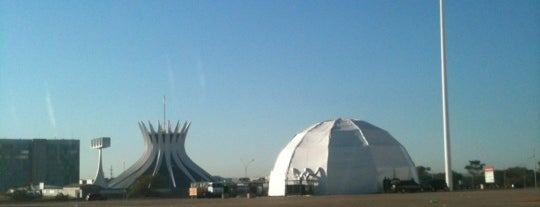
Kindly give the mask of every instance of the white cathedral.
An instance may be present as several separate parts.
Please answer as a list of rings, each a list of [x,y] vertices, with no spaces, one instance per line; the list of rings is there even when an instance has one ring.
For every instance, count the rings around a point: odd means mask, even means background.
[[[158,120],[157,131],[149,121],[147,127],[143,122],[139,122],[139,127],[143,136],[145,147],[143,155],[130,167],[109,183],[108,187],[117,189],[124,188],[128,188],[141,176],[159,176],[157,183],[152,184],[152,187],[162,192],[187,191],[191,182],[209,181],[213,181],[212,176],[192,161],[186,153],[185,144],[186,136],[190,126],[190,122],[185,122],[182,126],[178,120],[173,131],[169,122],[163,127]]]

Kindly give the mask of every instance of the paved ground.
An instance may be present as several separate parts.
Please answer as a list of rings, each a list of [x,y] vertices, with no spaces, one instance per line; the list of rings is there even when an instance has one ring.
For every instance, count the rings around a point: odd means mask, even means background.
[[[308,206],[312,207],[343,206],[404,206],[402,207],[413,206],[448,207],[463,207],[472,206],[476,207],[489,206],[540,206],[540,189],[475,191],[442,192],[428,193],[384,194],[331,196],[291,197],[261,197],[249,199],[243,198],[215,199],[155,199],[133,200],[112,200],[87,202],[83,201],[49,202],[15,203],[0,203],[0,206],[18,206],[22,207],[31,206],[89,207],[96,206],[119,206],[142,207],[154,206],[189,207],[193,206],[212,207],[222,206],[226,207],[247,206],[265,207],[276,206]]]

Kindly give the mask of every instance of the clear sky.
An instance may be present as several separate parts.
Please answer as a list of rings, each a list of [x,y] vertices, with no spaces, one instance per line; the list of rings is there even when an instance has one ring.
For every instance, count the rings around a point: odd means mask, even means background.
[[[243,176],[243,162],[254,159],[248,170],[249,176],[268,176],[280,150],[299,132],[315,123],[340,117],[365,120],[390,132],[408,151],[416,165],[431,166],[434,172],[442,172],[444,164],[442,129],[439,24],[438,0],[384,1],[198,1],[20,1],[0,0],[0,138],[73,138],[81,140],[81,179],[94,177],[98,153],[90,148],[91,138],[107,136],[112,138],[112,146],[104,151],[104,166],[109,177],[111,165],[115,176],[136,161],[143,152],[143,140],[136,122],[163,120],[162,97],[167,95],[167,118],[173,120],[190,120],[192,124],[186,143],[188,155],[211,174],[232,177]],[[453,0],[445,2],[447,60],[451,139],[454,170],[461,172],[470,159],[477,159],[498,169],[516,166],[532,167],[534,160],[540,160],[540,1]]]

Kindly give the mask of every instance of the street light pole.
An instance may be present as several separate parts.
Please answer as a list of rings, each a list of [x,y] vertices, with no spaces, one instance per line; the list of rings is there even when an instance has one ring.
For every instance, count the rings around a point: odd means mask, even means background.
[[[453,183],[452,178],[453,174],[451,164],[451,155],[449,126],[448,107],[446,69],[446,63],[444,33],[444,19],[443,4],[444,6],[443,0],[440,0],[440,26],[441,60],[442,98],[443,116],[443,128],[444,150],[446,182],[450,191],[453,191]]]
[[[537,188],[538,187],[537,182],[537,178],[536,173],[537,175],[536,170],[537,169],[533,169],[534,179],[535,184],[535,188]]]
[[[244,168],[245,172],[245,176],[247,179],[248,176],[247,171],[249,164],[250,164],[255,161],[253,160],[255,159],[251,159],[250,161],[246,163],[247,162],[242,161],[243,164],[245,169]]]
[[[534,172],[534,176],[536,179],[536,171],[539,171],[540,173],[540,162],[538,162],[538,168],[535,169],[538,169]],[[535,182],[536,182],[536,181],[535,180]]]
[[[538,167],[533,165],[534,166],[533,168],[533,172],[535,188],[539,187],[538,186],[537,181],[537,171]],[[538,162],[539,167],[540,166],[540,162]],[[535,153],[534,156],[535,158]]]

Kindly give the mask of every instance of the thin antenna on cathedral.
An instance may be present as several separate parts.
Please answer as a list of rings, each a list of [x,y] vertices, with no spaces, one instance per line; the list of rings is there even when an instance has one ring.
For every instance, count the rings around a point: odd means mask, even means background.
[[[164,119],[163,123],[165,129],[166,127],[165,128],[166,124],[166,96],[164,96],[163,99],[163,118],[164,116],[163,121]]]

